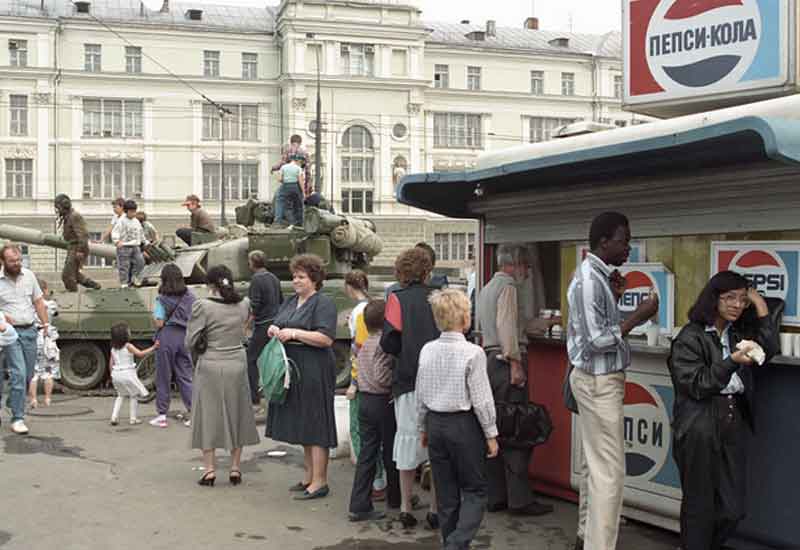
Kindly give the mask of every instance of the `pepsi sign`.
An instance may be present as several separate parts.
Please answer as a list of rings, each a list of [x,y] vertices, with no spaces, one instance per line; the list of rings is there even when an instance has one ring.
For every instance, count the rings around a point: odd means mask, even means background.
[[[674,276],[662,263],[628,263],[619,268],[620,273],[626,278],[626,288],[619,302],[619,307],[623,317],[626,318],[633,313],[636,309],[649,295],[652,290],[660,300],[658,316],[658,324],[662,333],[671,334],[674,326]],[[642,334],[646,327],[642,326],[633,330],[631,334]]]
[[[800,273],[800,242],[761,242],[747,241],[745,242],[714,242],[711,246],[712,263],[711,268],[712,275],[720,271],[731,270],[739,273],[746,277],[759,292],[766,296],[782,299],[786,303],[782,324],[792,326],[800,326],[800,296],[798,296],[798,277]]]
[[[788,0],[624,0],[625,25],[624,32],[625,49],[626,103],[632,104],[743,91],[785,85],[788,77]]]

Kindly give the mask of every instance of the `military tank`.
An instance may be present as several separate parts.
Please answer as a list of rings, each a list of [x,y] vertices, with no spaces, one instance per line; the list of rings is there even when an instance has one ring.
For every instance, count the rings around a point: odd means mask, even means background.
[[[345,361],[349,352],[350,338],[347,320],[354,303],[345,295],[343,277],[353,269],[368,269],[370,262],[381,250],[382,244],[370,220],[336,215],[316,208],[305,208],[303,227],[276,227],[271,224],[271,204],[250,201],[236,209],[236,224],[224,228],[216,234],[193,233],[193,246],[182,246],[177,238],[174,247],[163,243],[148,246],[145,250],[148,262],[132,288],[81,289],[77,292],[56,292],[54,296],[59,306],[59,315],[54,321],[60,335],[62,383],[73,390],[88,390],[99,387],[108,377],[110,327],[121,319],[129,323],[133,343],[139,347],[149,347],[154,333],[152,314],[158,292],[157,288],[162,268],[171,262],[180,268],[188,285],[198,297],[206,297],[205,273],[212,266],[224,264],[231,269],[239,291],[246,295],[251,275],[247,259],[250,251],[261,250],[266,256],[268,269],[281,279],[284,296],[292,293],[289,264],[292,257],[301,253],[312,253],[321,257],[326,265],[327,279],[321,291],[335,300],[339,314],[335,347],[340,373],[346,375]],[[66,249],[68,245],[60,236],[22,227],[0,224],[0,238],[22,243]],[[149,387],[154,386],[155,362],[152,356],[139,364],[139,377]],[[90,254],[112,260],[116,257],[115,246],[90,242]],[[383,284],[375,284],[375,297],[382,297]]]

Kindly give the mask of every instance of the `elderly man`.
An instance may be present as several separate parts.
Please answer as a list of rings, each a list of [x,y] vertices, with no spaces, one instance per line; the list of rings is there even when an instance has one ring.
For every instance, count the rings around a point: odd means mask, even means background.
[[[215,225],[207,211],[202,208],[200,199],[197,195],[189,194],[181,205],[187,208],[190,213],[190,227],[183,227],[176,230],[176,235],[189,245],[192,245],[192,232],[216,233],[216,229]]]
[[[37,315],[42,327],[46,330],[49,325],[48,313],[43,294],[36,277],[32,271],[22,267],[22,253],[17,245],[7,244],[0,249],[0,259],[3,265],[0,275],[0,309],[5,315],[5,320],[17,331],[18,339],[4,349],[6,366],[10,372],[11,389],[9,393],[8,404],[12,413],[11,431],[18,434],[28,434],[28,429],[24,422],[25,396],[25,389],[34,375],[37,353]]]
[[[528,403],[526,340],[524,336],[528,323],[521,318],[517,284],[526,278],[528,270],[528,257],[526,248],[518,246],[500,246],[497,255],[498,270],[477,297],[476,320],[483,339],[483,345],[487,358],[487,369],[495,403]],[[543,515],[552,511],[552,506],[537,502],[528,479],[528,470],[532,456],[533,449],[502,448],[500,456],[488,461],[489,498],[488,502],[489,510],[493,512],[508,508],[512,513],[531,516]]]

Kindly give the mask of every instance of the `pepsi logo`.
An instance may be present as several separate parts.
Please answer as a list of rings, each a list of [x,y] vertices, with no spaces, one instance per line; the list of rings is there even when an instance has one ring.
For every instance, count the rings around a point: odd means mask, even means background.
[[[786,266],[780,255],[766,250],[739,251],[731,261],[729,269],[740,273],[749,280],[758,291],[767,296],[787,300],[789,285],[789,274]]]
[[[624,434],[626,473],[628,477],[648,476],[660,470],[669,457],[671,431],[669,418],[660,397],[646,386],[632,382],[626,382],[624,404]]]
[[[722,88],[738,83],[753,62],[759,49],[762,27],[761,16],[757,0],[675,0],[662,2],[656,7],[647,29],[645,41],[647,63],[653,78],[664,89],[675,89]]]
[[[642,271],[631,271],[625,274],[626,289],[619,302],[620,310],[624,313],[632,312],[650,295],[651,289],[658,295],[658,287],[657,283],[653,277],[647,273]]]

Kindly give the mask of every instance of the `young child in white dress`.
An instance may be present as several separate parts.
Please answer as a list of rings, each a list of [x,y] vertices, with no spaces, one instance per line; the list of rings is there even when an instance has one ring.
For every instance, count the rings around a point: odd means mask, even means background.
[[[50,406],[54,384],[54,380],[60,379],[60,352],[57,342],[59,336],[56,328],[52,325],[43,328],[41,322],[37,319],[38,334],[37,339],[37,359],[34,371],[34,375],[29,385],[29,400],[31,408],[36,408],[38,404],[38,382],[42,379],[44,387],[44,406]],[[46,280],[39,279],[39,283],[45,298],[45,304],[47,308],[49,320],[52,324],[58,314],[58,306],[55,300],[51,298]]]
[[[111,344],[110,365],[112,382],[117,392],[117,396],[114,402],[110,423],[113,427],[117,425],[122,402],[125,397],[129,397],[130,415],[129,423],[133,425],[142,423],[137,417],[138,397],[144,397],[149,393],[137,376],[135,359],[141,359],[153,353],[158,347],[158,342],[144,350],[140,350],[130,343],[130,331],[127,323],[121,322],[111,327]]]

